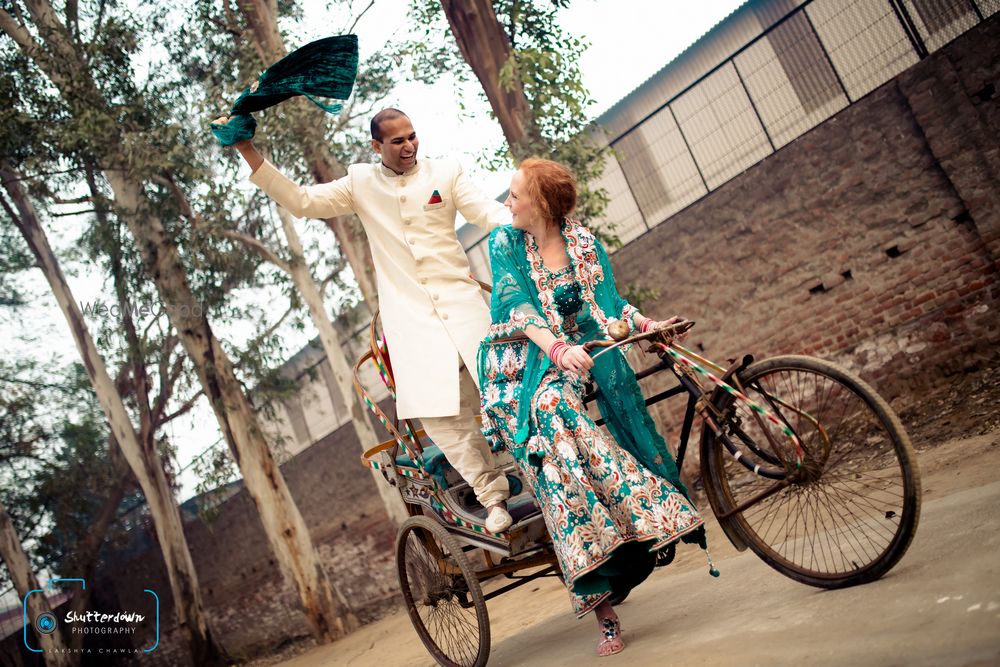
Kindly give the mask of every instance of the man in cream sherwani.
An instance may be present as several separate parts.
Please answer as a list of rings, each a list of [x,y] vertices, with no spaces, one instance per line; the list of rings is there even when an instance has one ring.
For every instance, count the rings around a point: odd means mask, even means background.
[[[503,531],[512,523],[504,502],[509,494],[507,479],[495,463],[475,418],[479,412],[477,350],[491,320],[478,283],[470,277],[469,261],[455,234],[456,210],[470,222],[488,230],[511,221],[508,209],[484,195],[470,183],[456,160],[417,160],[418,138],[408,117],[398,109],[384,109],[371,122],[372,144],[382,163],[350,165],[347,176],[332,182],[309,186],[296,185],[265,160],[249,140],[234,144],[252,169],[250,180],[296,217],[328,218],[355,212],[367,232],[375,268],[383,329],[389,346],[397,392],[397,411],[399,418],[417,418],[454,467],[472,487],[488,513],[486,527],[493,532]]]

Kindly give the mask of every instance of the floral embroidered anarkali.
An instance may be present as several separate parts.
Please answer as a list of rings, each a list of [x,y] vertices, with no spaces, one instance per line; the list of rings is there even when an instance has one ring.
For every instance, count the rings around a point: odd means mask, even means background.
[[[553,366],[541,349],[522,334],[529,324],[550,329],[557,338],[572,345],[607,337],[608,322],[622,318],[633,330],[642,316],[618,294],[605,251],[598,240],[581,224],[568,220],[561,226],[571,264],[555,273],[545,267],[532,234],[506,226],[494,230],[489,241],[494,286],[491,301],[492,324],[479,350],[479,366],[484,432],[493,449],[509,449],[540,504],[576,614],[582,617],[614,592],[623,594],[646,578],[653,569],[656,552],[680,539],[706,546],[701,517],[689,499],[673,459],[648,414],[635,376],[619,349],[602,355],[589,372],[598,390],[597,401],[613,439],[596,426],[583,407],[584,377]]]

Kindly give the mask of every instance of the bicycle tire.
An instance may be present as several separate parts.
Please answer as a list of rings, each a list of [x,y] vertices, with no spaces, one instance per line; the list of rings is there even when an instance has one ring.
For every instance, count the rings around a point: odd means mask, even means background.
[[[396,547],[397,572],[406,610],[421,641],[437,662],[444,667],[484,667],[489,659],[491,637],[486,603],[477,577],[455,537],[436,521],[426,516],[412,516],[403,523],[397,536]]]
[[[789,355],[766,359],[753,364],[738,374],[738,382],[748,397],[777,416],[798,435],[806,456],[797,467],[792,442],[775,426],[727,392],[716,390],[711,402],[721,416],[718,424],[737,446],[748,438],[768,456],[757,455],[745,445],[739,461],[726,451],[721,440],[707,424],[703,428],[701,447],[702,472],[710,502],[728,535],[733,534],[774,569],[799,582],[827,589],[841,588],[873,581],[888,572],[904,556],[917,530],[921,501],[920,476],[911,442],[895,412],[867,383],[837,364],[810,357]],[[782,483],[753,474],[753,465],[772,466],[777,459],[787,471],[787,486],[736,513],[734,509]]]

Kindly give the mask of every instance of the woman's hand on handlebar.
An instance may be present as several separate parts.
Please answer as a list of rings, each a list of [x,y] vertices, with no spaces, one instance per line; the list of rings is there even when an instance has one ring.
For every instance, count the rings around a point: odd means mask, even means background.
[[[581,372],[589,369],[594,366],[594,361],[581,345],[573,345],[562,352],[558,360],[558,366],[563,370]]]
[[[658,329],[674,324],[685,321],[685,318],[678,316],[674,316],[666,320],[660,321],[647,320],[642,323],[642,331],[648,331]],[[678,342],[683,342],[688,336],[688,332],[686,331],[675,336],[674,340]]]

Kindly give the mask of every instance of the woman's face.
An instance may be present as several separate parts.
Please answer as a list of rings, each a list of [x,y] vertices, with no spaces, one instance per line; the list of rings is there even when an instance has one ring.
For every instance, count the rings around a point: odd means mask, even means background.
[[[511,211],[513,227],[531,232],[543,224],[543,219],[534,203],[528,194],[526,188],[526,177],[519,169],[512,178],[508,196],[504,203]]]

